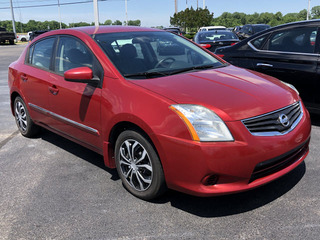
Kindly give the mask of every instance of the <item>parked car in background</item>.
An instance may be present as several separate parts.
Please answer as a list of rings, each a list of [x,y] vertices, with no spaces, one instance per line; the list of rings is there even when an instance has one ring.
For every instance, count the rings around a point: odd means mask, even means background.
[[[237,36],[232,32],[227,30],[216,30],[212,31],[208,31],[198,32],[195,36],[193,41],[212,52],[214,52],[217,47],[228,46],[233,45],[239,42],[239,40]]]
[[[0,27],[0,44],[2,44],[6,42],[6,41],[10,42],[8,43],[12,45],[14,44],[14,40],[16,39],[15,34],[13,32],[9,32],[5,29],[7,28]]]
[[[168,188],[199,196],[210,196],[234,193],[255,188],[272,181],[291,171],[304,161],[308,153],[311,126],[309,116],[298,94],[293,87],[268,76],[233,66],[216,57],[196,44],[181,37],[158,29],[131,27],[99,26],[51,31],[41,35],[25,48],[20,58],[9,66],[8,81],[10,92],[11,109],[21,134],[27,137],[35,135],[41,126],[91,149],[104,156],[104,163],[111,168],[116,168],[124,186],[131,193],[140,198],[148,200],[160,195]]]
[[[247,38],[257,33],[270,28],[270,25],[264,24],[246,24],[239,30],[237,36],[238,34],[239,39],[242,40]]]
[[[47,32],[51,30],[35,30],[37,31],[33,31],[28,33],[29,35],[29,41],[31,41],[35,38],[42,34]]]
[[[181,28],[175,27],[167,27],[169,28],[164,28],[163,30],[173,33],[177,34],[178,35],[182,35],[182,33],[180,29]]]
[[[23,42],[29,41],[30,36],[29,35],[29,34],[26,35],[22,34],[18,34],[17,36],[17,40]]]
[[[226,30],[226,27],[224,26],[206,26],[204,27],[200,27],[198,31],[199,32],[205,31],[220,30]]]
[[[320,86],[320,45],[319,34],[320,20],[313,20],[311,21],[305,21],[286,24],[269,29],[243,41],[234,46],[230,47],[216,49],[215,53],[232,64],[237,66],[250,69],[270,75],[295,86],[298,90],[302,98],[307,106],[311,111],[320,113],[320,96],[319,92]]]
[[[238,36],[239,33],[243,26],[238,26],[234,27],[232,31]]]

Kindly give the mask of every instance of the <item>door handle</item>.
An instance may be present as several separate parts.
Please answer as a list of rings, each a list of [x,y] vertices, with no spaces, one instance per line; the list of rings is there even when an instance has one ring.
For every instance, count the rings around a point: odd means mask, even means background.
[[[257,63],[256,66],[259,67],[268,67],[273,68],[273,65],[271,64],[261,63]]]
[[[59,89],[54,85],[50,87],[49,88],[50,93],[54,94],[52,95],[57,95],[59,91]]]
[[[28,79],[28,77],[24,74],[20,76],[22,81],[26,82]]]

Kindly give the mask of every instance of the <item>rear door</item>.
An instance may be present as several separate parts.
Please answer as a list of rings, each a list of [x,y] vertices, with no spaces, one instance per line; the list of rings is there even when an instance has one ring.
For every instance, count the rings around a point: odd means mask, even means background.
[[[269,38],[264,41],[263,37],[260,37],[261,43],[263,43],[261,50],[251,52],[249,57],[252,59],[252,64],[255,70],[270,75],[295,86],[298,90],[305,103],[312,104],[315,102],[315,86],[318,56],[316,48],[315,40],[318,30],[318,28],[314,26],[305,26],[303,27],[295,27],[279,30],[269,35]],[[251,46],[259,45],[259,38],[250,41]]]
[[[21,68],[20,76],[21,82],[20,88],[27,104],[30,110],[30,114],[33,120],[41,123],[48,124],[49,119],[47,114],[48,104],[49,85],[52,78],[51,76],[52,74],[51,58],[54,47],[55,37],[49,37],[36,42],[30,46],[25,60],[25,64]]]

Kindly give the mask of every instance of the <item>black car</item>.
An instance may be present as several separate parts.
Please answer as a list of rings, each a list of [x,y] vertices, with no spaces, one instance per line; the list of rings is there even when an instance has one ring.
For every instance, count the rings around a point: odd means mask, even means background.
[[[36,30],[38,31],[33,31],[30,35],[29,41],[31,41],[35,38],[44,33],[48,32],[50,30]]]
[[[194,39],[194,43],[195,42],[203,47],[208,49],[209,51],[214,52],[216,48],[224,46],[230,46],[235,44],[239,42],[239,40],[237,36],[232,32],[228,30],[214,30],[212,31],[199,32],[195,35]]]
[[[182,33],[180,29],[181,28],[175,27],[170,27],[162,29],[164,30],[178,35],[182,35]]]
[[[264,24],[246,24],[239,30],[237,34],[240,40],[246,39],[247,38],[257,33],[267,29],[270,28],[270,25]]]
[[[319,34],[320,20],[313,20],[291,23],[282,25],[269,29],[242,41],[234,46],[216,49],[215,53],[232,64],[237,66],[254,70],[273,76],[287,83],[294,85],[300,93],[301,96],[310,111],[320,113],[320,96],[319,92],[320,86],[320,45]]]

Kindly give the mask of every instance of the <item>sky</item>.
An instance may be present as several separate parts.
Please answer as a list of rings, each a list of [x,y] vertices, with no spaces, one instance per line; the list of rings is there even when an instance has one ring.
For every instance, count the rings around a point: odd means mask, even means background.
[[[247,14],[266,12],[270,12],[275,13],[279,11],[285,14],[293,12],[298,12],[308,7],[308,0],[218,0],[205,0],[205,5],[210,11],[214,13],[214,17],[218,17],[224,12],[243,12]],[[162,26],[166,27],[170,26],[170,18],[175,12],[175,0],[127,0],[127,8],[128,20],[141,20],[141,26],[149,27]],[[94,17],[93,2],[79,4],[60,6],[61,16],[61,21],[66,24],[74,22],[94,22]],[[15,20],[25,23],[32,19],[38,21],[54,20],[59,21],[59,11],[57,6],[45,6],[47,7],[29,8],[14,8]],[[125,0],[108,0],[98,2],[99,12],[99,22],[103,23],[106,19],[126,21],[125,6]],[[58,0],[13,0],[13,7],[34,5],[55,4]],[[2,9],[10,6],[10,0],[0,0],[0,20],[11,20],[11,9]],[[196,8],[197,6],[197,0],[178,0],[178,11],[184,10],[186,6]],[[81,2],[87,0],[60,0],[60,4],[72,2]],[[311,0],[310,9],[314,6],[320,5],[320,0]],[[203,8],[203,0],[198,0],[199,7]]]

